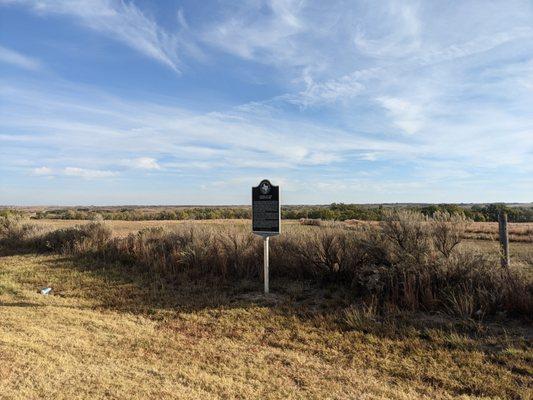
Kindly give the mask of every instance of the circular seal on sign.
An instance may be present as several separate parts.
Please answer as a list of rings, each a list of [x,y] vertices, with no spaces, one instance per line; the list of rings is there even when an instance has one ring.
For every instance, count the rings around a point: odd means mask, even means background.
[[[270,184],[266,181],[265,181],[260,184],[260,192],[264,195],[268,194],[270,192],[271,188]]]

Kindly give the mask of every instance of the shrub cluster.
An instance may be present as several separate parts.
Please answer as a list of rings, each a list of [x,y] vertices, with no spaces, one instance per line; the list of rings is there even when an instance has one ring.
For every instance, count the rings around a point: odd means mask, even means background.
[[[98,255],[103,253],[108,248],[112,238],[112,231],[107,225],[100,221],[94,221],[89,223],[67,228],[59,229],[48,232],[38,237],[34,238],[32,245],[39,250],[70,254],[85,255]]]
[[[5,215],[0,215],[0,244],[12,248],[23,247],[34,237],[38,234],[39,230],[36,225],[26,222],[21,215],[17,214],[6,213]]]
[[[445,312],[464,317],[476,317],[502,312],[512,315],[529,316],[533,314],[533,280],[521,269],[502,269],[497,261],[458,246],[468,222],[462,215],[437,212],[432,218],[413,211],[386,211],[379,225],[361,225],[352,230],[329,224],[318,226],[293,225],[287,227],[282,235],[271,239],[271,275],[282,279],[310,280],[319,284],[332,284],[350,288],[356,298],[362,299],[383,309],[392,308]],[[100,258],[107,261],[124,263],[139,271],[170,283],[180,279],[208,276],[223,279],[260,278],[262,269],[261,240],[242,226],[231,227],[184,224],[167,231],[161,228],[141,230],[124,238],[115,238],[105,223],[97,222],[43,233],[33,230],[19,220],[3,219],[0,225],[0,241],[6,245],[17,246],[25,245],[44,251],[52,251]]]
[[[110,242],[105,255],[107,259],[118,260],[136,266],[169,280],[178,279],[184,274],[196,277],[211,275],[225,279],[230,277],[239,278],[257,276],[259,272],[260,242],[252,235],[237,229],[215,229],[207,227],[190,225],[169,231],[159,228],[153,228],[145,229],[121,239],[116,239]]]

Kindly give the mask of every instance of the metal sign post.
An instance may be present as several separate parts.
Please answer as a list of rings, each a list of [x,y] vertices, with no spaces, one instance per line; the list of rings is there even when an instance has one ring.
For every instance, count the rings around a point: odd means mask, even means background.
[[[264,249],[264,293],[267,294],[269,293],[269,236],[265,236],[263,237]]]
[[[280,234],[281,218],[280,207],[279,186],[273,186],[268,180],[264,180],[256,187],[252,187],[252,223],[253,233],[263,236],[264,252],[264,290],[265,294],[269,293],[269,237]]]

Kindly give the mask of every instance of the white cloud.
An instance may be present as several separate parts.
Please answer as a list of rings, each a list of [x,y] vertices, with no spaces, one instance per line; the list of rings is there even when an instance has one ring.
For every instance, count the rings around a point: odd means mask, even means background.
[[[407,100],[393,97],[380,97],[376,100],[381,103],[384,108],[386,108],[393,119],[393,123],[408,134],[413,134],[421,130],[424,125],[424,120],[422,108],[418,105],[412,103]]]
[[[161,167],[158,163],[156,159],[147,157],[141,157],[133,160],[133,164],[136,168],[150,170],[156,170],[161,169]]]
[[[52,175],[53,173],[52,169],[48,167],[44,166],[36,168],[34,168],[33,171],[32,171],[34,175],[40,175],[38,176],[47,175]]]
[[[240,2],[236,5],[228,6],[228,10],[224,19],[215,22],[212,26],[208,26],[201,35],[204,41],[234,55],[247,59],[254,59],[262,62],[266,61],[277,64],[284,63],[290,63],[301,64],[303,60],[298,61],[297,54],[301,54],[296,46],[292,46],[292,37],[305,29],[298,15],[303,6],[303,2],[299,0],[273,0],[267,1]]]
[[[41,68],[41,63],[36,59],[22,54],[6,47],[0,46],[0,62],[10,64],[24,69],[31,70],[35,71]]]
[[[106,170],[101,170],[89,169],[74,167],[67,167],[61,172],[67,176],[73,176],[80,177],[86,179],[90,179],[107,178],[112,177],[117,175],[117,173],[112,171]]]
[[[529,27],[516,27],[508,30],[497,32],[492,32],[486,35],[482,35],[471,40],[468,40],[460,43],[456,43],[446,47],[441,47],[436,49],[431,47],[421,49],[414,61],[419,61],[423,64],[433,64],[470,56],[485,52],[507,43],[520,39],[533,38],[533,28]]]
[[[342,77],[338,79],[329,80],[321,83],[316,83],[310,77],[307,81],[307,85],[306,89],[295,96],[287,96],[286,99],[290,102],[304,107],[314,105],[326,103],[333,103],[339,100],[345,100],[356,96],[364,90],[364,85],[358,81],[358,78],[352,74],[351,75]]]
[[[60,169],[53,170],[52,168],[45,166],[33,168],[32,173],[34,175],[51,177],[60,175],[67,176],[71,176],[80,177],[86,179],[90,179],[107,178],[112,177],[118,175],[117,172],[106,170],[90,169],[75,167],[67,167]]]
[[[385,2],[377,3],[367,15],[363,25],[358,25],[354,37],[354,42],[358,50],[362,53],[373,57],[386,58],[408,57],[419,50],[422,44],[421,35],[421,22],[419,14],[419,4],[407,1],[402,2]],[[387,30],[382,30],[377,28],[386,24]],[[366,36],[370,34],[371,38]]]
[[[374,161],[378,160],[379,156],[380,155],[376,152],[369,152],[365,153],[363,153],[358,157],[362,160],[369,161]]]

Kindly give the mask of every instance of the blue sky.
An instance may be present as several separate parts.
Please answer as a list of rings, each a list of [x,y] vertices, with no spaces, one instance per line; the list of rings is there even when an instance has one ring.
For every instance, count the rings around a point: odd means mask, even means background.
[[[334,1],[278,0],[228,1],[0,0],[0,204],[24,205],[47,204],[249,204],[251,187],[265,177],[282,186],[283,203],[380,202],[533,202],[533,1]]]

